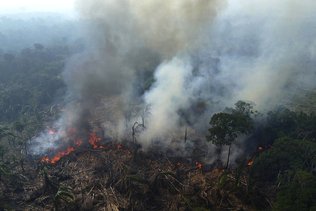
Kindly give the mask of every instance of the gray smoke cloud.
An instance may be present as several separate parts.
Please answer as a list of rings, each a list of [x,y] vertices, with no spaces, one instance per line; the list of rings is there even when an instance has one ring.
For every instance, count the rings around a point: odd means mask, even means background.
[[[238,99],[256,102],[257,109],[270,109],[277,105],[290,101],[303,90],[315,90],[316,39],[316,2],[309,0],[282,0],[278,1],[268,0],[229,0],[225,1],[217,0],[145,0],[77,0],[77,6],[87,30],[88,49],[83,53],[75,56],[69,61],[64,74],[68,89],[68,99],[72,99],[68,106],[76,105],[72,112],[77,117],[70,125],[87,117],[92,125],[96,122],[104,128],[104,135],[117,139],[131,139],[131,128],[135,122],[144,123],[145,127],[137,131],[137,141],[147,148],[157,142],[166,148],[173,146],[176,140],[183,140],[186,128],[190,140],[204,140],[211,115],[215,112],[221,111],[227,106],[232,106]],[[242,141],[237,142],[232,160],[242,152]],[[208,155],[214,154],[211,146]]]
[[[181,117],[179,110],[190,108],[190,84],[194,67],[191,63],[191,55],[202,46],[209,28],[212,24],[217,13],[224,5],[223,1],[214,0],[210,1],[199,0],[195,1],[188,0],[166,1],[159,1],[153,0],[147,1],[115,0],[77,1],[77,6],[84,20],[90,22],[91,51],[84,55],[80,62],[69,67],[74,71],[65,71],[69,76],[70,92],[78,94],[89,103],[92,96],[110,101],[118,97],[121,103],[117,105],[115,110],[119,110],[120,115],[113,119],[113,124],[117,124],[117,133],[123,135],[130,131],[134,122],[146,120],[145,128],[139,136],[139,141],[145,146],[149,146],[153,140],[165,138],[169,144],[172,139],[171,134],[182,134],[186,125],[180,125]],[[99,106],[94,101],[86,107],[90,109]],[[149,79],[153,80],[148,87],[144,88]],[[147,114],[142,112],[148,106]],[[136,106],[144,107],[138,110]]]
[[[210,48],[215,50],[216,56],[220,58],[221,62],[219,77],[229,83],[223,83],[225,87],[235,87],[231,90],[234,101],[241,99],[250,100],[256,103],[259,109],[267,109],[279,104],[292,100],[293,96],[301,93],[301,90],[308,90],[316,88],[313,82],[315,75],[315,39],[316,31],[315,27],[316,21],[315,17],[316,3],[310,0],[299,1],[295,0],[285,1],[263,1],[257,0],[249,2],[250,1],[239,0],[241,1],[231,1],[230,6],[221,17],[214,31],[215,35],[215,39],[212,43],[217,47]]]

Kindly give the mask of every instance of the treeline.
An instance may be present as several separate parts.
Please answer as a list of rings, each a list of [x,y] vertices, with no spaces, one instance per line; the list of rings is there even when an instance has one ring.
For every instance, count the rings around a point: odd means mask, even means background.
[[[228,146],[231,151],[235,150],[233,144],[241,134],[247,136],[244,145],[246,154],[236,162],[238,167],[229,170],[229,154],[223,166],[229,171],[240,172],[248,178],[248,188],[242,197],[246,197],[253,206],[259,209],[267,209],[271,207],[276,210],[316,210],[316,115],[312,112],[307,113],[292,111],[283,106],[262,115],[254,109],[254,105],[239,100],[233,108],[229,108],[211,117],[209,134],[206,139],[219,147],[217,151],[220,158],[223,147]],[[19,175],[13,172],[23,172],[24,164],[26,160],[28,142],[34,134],[40,131],[44,122],[58,114],[54,107],[62,98],[66,90],[62,77],[62,72],[68,57],[78,50],[65,46],[46,47],[38,43],[29,48],[25,48],[18,53],[0,53],[0,180],[8,175]],[[19,178],[12,180],[12,184],[19,184]],[[251,159],[251,163],[247,164],[246,159]],[[240,184],[236,181],[236,188]]]
[[[262,190],[270,191],[276,194],[273,206],[274,210],[316,210],[316,115],[312,113],[295,112],[283,107],[273,111],[269,112],[265,123],[259,127],[256,135],[257,141],[265,146],[270,147],[256,157],[250,173],[251,182]]]
[[[265,114],[261,114],[253,110],[253,104],[240,101],[235,104],[235,108],[229,108],[224,111],[213,115],[210,122],[209,134],[206,139],[218,146],[219,153],[226,144],[229,148],[227,162],[225,167],[228,168],[230,152],[233,144],[237,137],[243,134],[248,134],[244,144],[246,154],[236,163],[240,166],[235,171],[239,171],[241,167],[248,178],[248,189],[245,196],[249,199],[249,202],[259,209],[288,210],[316,210],[316,116],[314,112],[306,113],[292,111],[284,107],[280,107]],[[245,160],[245,156],[248,157],[248,164]]]
[[[17,53],[1,53],[0,56],[0,147],[0,177],[15,169],[19,166],[23,169],[23,164],[28,153],[28,141],[41,130],[44,123],[50,119],[54,119],[58,115],[57,102],[60,102],[64,95],[66,88],[62,78],[62,73],[67,59],[74,50],[66,46],[57,46],[47,47],[37,43],[31,47],[24,49]]]
[[[70,51],[67,47],[59,46],[47,48],[40,44],[34,44],[33,48],[26,48],[22,50],[17,54],[7,53],[0,54],[0,112],[1,110],[0,121],[1,123],[16,121],[24,115],[35,115],[43,111],[46,107],[51,105],[57,97],[62,96],[65,91],[65,86],[62,79],[61,73],[65,64],[65,59],[69,56]]]

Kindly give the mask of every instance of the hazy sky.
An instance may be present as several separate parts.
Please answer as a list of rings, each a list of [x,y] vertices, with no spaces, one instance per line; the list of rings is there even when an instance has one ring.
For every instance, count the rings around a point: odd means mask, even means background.
[[[54,12],[69,13],[73,13],[74,9],[74,1],[76,0],[0,0],[0,12],[1,14],[10,13],[31,12]]]

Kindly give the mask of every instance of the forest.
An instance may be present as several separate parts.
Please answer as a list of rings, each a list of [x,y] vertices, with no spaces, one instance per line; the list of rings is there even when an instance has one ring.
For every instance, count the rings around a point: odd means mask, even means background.
[[[50,209],[91,209],[92,207],[113,206],[112,210],[147,210],[171,209],[172,206],[181,206],[177,208],[197,210],[220,209],[267,210],[312,210],[316,208],[316,178],[315,174],[316,160],[316,115],[311,111],[293,111],[283,106],[266,113],[257,112],[253,104],[239,101],[234,108],[228,108],[210,117],[209,133],[203,142],[212,142],[220,149],[233,143],[239,134],[248,134],[245,144],[248,148],[237,160],[233,166],[229,166],[219,160],[211,165],[203,165],[198,146],[192,155],[194,162],[182,157],[170,157],[151,151],[145,152],[137,151],[130,139],[117,146],[115,139],[104,148],[83,148],[64,157],[56,164],[42,162],[40,158],[29,153],[32,138],[50,122],[57,118],[63,105],[58,103],[58,97],[65,95],[66,88],[61,75],[65,64],[65,60],[74,50],[67,46],[59,46],[47,47],[40,44],[34,45],[15,54],[5,53],[1,54],[1,93],[0,97],[1,115],[0,176],[1,180],[1,209],[7,210],[16,209],[26,209],[35,210],[43,208]],[[81,177],[89,177],[77,183],[78,169],[83,172]],[[95,198],[88,198],[91,193],[95,193]],[[91,168],[91,161],[95,162]]]
[[[0,210],[106,210],[111,211],[144,210],[176,210],[180,211],[235,210],[311,211],[316,209],[316,88],[315,83],[316,47],[315,14],[316,4],[306,1],[304,5],[270,1],[264,3],[258,0],[250,3],[245,0],[209,1],[175,0],[175,4],[165,1],[152,0],[145,4],[138,2],[103,0],[76,0],[76,10],[79,17],[70,19],[53,13],[0,15]],[[295,16],[289,12],[295,5],[297,9]]]

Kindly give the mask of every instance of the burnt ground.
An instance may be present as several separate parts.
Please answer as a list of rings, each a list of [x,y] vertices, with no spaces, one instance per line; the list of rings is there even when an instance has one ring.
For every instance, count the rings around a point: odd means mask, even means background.
[[[7,210],[111,210],[201,210],[255,210],[249,197],[250,192],[247,176],[247,166],[241,169],[227,170],[216,168],[212,166],[203,166],[184,158],[169,158],[162,154],[156,154],[152,152],[137,152],[123,146],[113,145],[104,149],[79,149],[63,158],[55,165],[42,163],[37,159],[31,158],[9,175],[2,176],[0,182],[0,188],[2,192],[0,209]]]

